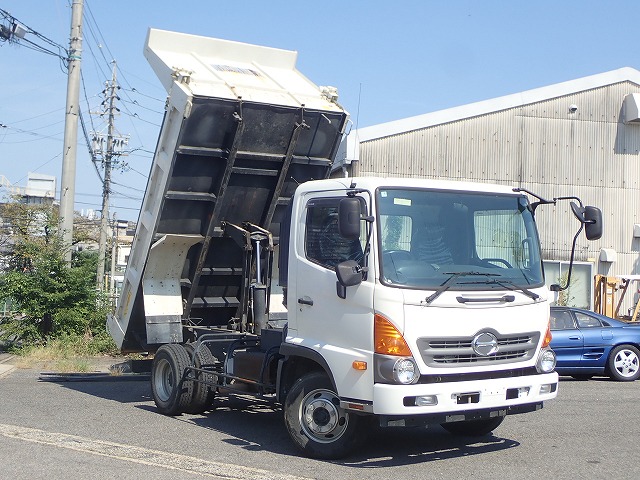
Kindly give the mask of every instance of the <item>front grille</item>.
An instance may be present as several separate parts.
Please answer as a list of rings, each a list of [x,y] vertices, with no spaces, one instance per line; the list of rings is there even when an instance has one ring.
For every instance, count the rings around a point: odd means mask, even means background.
[[[489,356],[478,355],[472,347],[474,337],[421,338],[417,340],[417,345],[420,350],[423,360],[427,366],[439,368],[450,368],[462,364],[483,365],[519,362],[527,361],[533,357],[540,337],[539,331],[515,336],[503,336],[493,333],[497,338],[497,351]]]
[[[485,360],[489,362],[494,363],[506,360],[511,360],[526,357],[528,351],[524,350],[520,350],[501,354],[496,354],[489,357],[482,357],[475,354],[463,355],[434,355],[432,360],[436,363],[468,363],[481,361]]]

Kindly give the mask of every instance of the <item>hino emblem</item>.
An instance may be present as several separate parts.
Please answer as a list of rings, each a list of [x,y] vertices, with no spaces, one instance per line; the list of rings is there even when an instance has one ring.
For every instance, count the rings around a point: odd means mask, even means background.
[[[483,332],[475,336],[472,341],[471,345],[473,350],[477,355],[482,356],[488,356],[492,355],[496,353],[498,349],[498,341],[495,335],[487,332]]]

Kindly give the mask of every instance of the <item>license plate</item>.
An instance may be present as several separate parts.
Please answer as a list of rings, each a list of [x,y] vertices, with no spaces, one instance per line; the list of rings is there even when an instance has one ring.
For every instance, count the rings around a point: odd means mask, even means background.
[[[468,404],[479,403],[480,399],[480,392],[472,392],[470,393],[463,393],[455,395],[457,405],[458,404]]]

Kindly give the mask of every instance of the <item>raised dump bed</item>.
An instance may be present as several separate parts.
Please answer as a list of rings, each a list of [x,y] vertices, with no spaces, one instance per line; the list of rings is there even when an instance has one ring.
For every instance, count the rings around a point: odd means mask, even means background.
[[[117,310],[108,320],[109,330],[121,350],[127,352],[155,350],[160,344],[184,341],[184,324],[200,328],[220,326],[242,331],[251,320],[247,297],[250,279],[258,264],[265,273],[270,270],[272,245],[278,243],[279,222],[297,185],[308,180],[327,177],[346,124],[347,114],[337,103],[335,89],[317,87],[295,68],[296,52],[150,29],[144,54],[168,92],[167,107],[150,174]],[[261,238],[265,255],[248,255],[257,238]],[[262,278],[266,288],[270,288],[269,278]]]

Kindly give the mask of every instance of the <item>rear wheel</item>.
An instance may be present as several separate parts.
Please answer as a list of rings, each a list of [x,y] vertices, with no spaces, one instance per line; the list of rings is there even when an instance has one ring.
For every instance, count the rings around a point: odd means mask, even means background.
[[[459,436],[483,436],[489,434],[501,424],[505,417],[500,416],[492,418],[479,420],[462,421],[460,422],[444,423],[440,425],[450,433]]]
[[[635,347],[631,345],[619,345],[613,349],[609,357],[608,364],[608,371],[611,378],[617,381],[633,381],[640,377],[640,351]]]
[[[193,395],[193,381],[184,381],[179,389],[180,382],[185,370],[190,364],[189,357],[184,347],[178,344],[168,344],[160,347],[154,357],[151,375],[152,396],[160,413],[167,415],[177,415],[185,411],[190,402]]]
[[[207,384],[193,381],[193,394],[191,400],[184,410],[188,413],[197,414],[202,413],[208,409],[213,402],[215,395],[215,388]],[[184,345],[190,359],[196,368],[210,367],[216,363],[216,359],[211,352],[206,346],[202,345],[196,351],[194,345],[190,343]],[[211,383],[216,383],[217,379],[216,375],[212,373],[195,372],[195,378]],[[195,350],[195,359],[193,357]]]
[[[334,391],[330,381],[325,374],[316,372],[305,375],[297,380],[292,387],[286,398],[284,406],[284,417],[286,426],[293,441],[306,455],[313,458],[332,459],[344,457],[360,444],[364,439],[365,432],[360,417],[341,408],[338,396]]]

